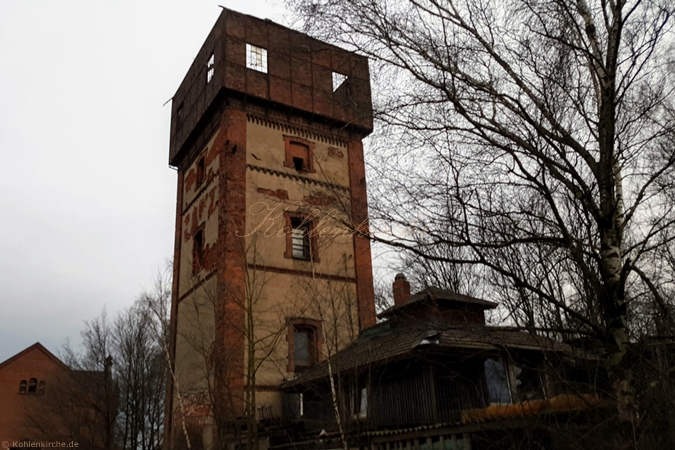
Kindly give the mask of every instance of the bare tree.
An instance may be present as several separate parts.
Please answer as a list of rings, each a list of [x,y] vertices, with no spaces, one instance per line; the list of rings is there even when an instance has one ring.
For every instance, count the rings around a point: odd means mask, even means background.
[[[667,0],[625,2],[530,0],[496,2],[453,0],[288,0],[312,33],[362,51],[375,61],[378,81],[387,83],[376,103],[381,134],[373,143],[375,164],[371,165],[371,206],[381,239],[430,261],[477,266],[514,310],[514,316],[530,327],[589,338],[603,350],[618,419],[629,423],[616,446],[631,442],[639,424],[630,350],[633,305],[645,301],[657,306],[670,300],[657,295],[660,278],[652,270],[657,252],[672,241],[674,144],[675,138],[672,17],[675,6]],[[446,255],[430,249],[438,247],[458,249]]]
[[[292,316],[296,304],[292,302],[283,305],[269,301],[267,285],[274,275],[257,269],[258,251],[255,237],[246,242],[243,238],[239,242],[246,257],[244,265],[241,269],[244,280],[244,287],[241,291],[208,275],[209,271],[193,276],[191,294],[181,301],[183,309],[177,335],[185,350],[197,356],[194,362],[176,372],[174,391],[185,399],[187,411],[180,413],[184,418],[188,415],[188,424],[196,430],[213,425],[215,429],[214,448],[224,448],[229,442],[235,442],[249,450],[256,450],[260,447],[259,422],[263,415],[259,410],[256,389],[261,368],[282,373],[286,358],[279,357],[280,343],[286,334],[287,326],[285,317]],[[243,349],[236,345],[226,346],[223,339],[217,339],[216,330],[218,326],[238,342],[243,342]]]

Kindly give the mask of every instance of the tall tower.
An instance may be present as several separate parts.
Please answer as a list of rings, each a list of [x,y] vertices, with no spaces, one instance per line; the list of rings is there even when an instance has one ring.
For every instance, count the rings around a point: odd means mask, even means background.
[[[183,424],[206,448],[231,423],[239,421],[238,429],[250,429],[252,420],[265,420],[281,415],[280,385],[352,341],[361,330],[375,324],[370,241],[353,229],[367,233],[367,204],[362,139],[372,131],[372,113],[367,59],[274,23],[224,9],[173,98],[169,163],[178,170],[177,204],[170,348],[174,366],[167,399],[166,440],[170,446],[183,440]]]

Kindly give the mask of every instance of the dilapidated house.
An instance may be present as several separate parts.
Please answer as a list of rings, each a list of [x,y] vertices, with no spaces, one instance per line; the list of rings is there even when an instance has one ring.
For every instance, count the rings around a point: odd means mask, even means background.
[[[454,450],[476,448],[513,448],[500,444],[505,436],[511,441],[524,433],[535,433],[538,437],[527,442],[540,442],[543,448],[569,448],[565,438],[572,434],[557,432],[577,423],[582,429],[588,414],[602,410],[597,390],[603,381],[598,358],[563,342],[536,335],[517,328],[486,325],[485,312],[498,307],[495,303],[432,287],[409,297],[409,284],[400,273],[394,283],[395,305],[379,315],[381,323],[363,332],[353,344],[283,385],[284,419],[286,424],[276,438],[271,439],[272,448],[299,447],[312,448],[318,443],[328,448],[342,448],[341,440],[346,440],[351,448],[435,450]]]

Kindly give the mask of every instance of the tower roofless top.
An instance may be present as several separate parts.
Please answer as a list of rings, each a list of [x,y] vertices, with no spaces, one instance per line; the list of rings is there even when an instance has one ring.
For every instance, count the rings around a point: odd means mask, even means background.
[[[281,112],[303,116],[309,120],[321,121],[348,128],[362,136],[369,134],[373,129],[370,84],[367,58],[315,39],[267,20],[263,20],[224,8],[218,19],[173,98],[169,164],[177,165],[183,149],[213,110],[227,98],[235,97],[273,107]]]

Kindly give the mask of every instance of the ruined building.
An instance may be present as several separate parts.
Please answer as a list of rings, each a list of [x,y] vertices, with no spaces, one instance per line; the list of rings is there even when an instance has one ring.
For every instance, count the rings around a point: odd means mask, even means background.
[[[224,9],[173,98],[169,162],[178,172],[173,298],[171,314],[171,353],[173,364],[167,403],[166,442],[178,449],[188,433],[194,447],[209,447],[217,440],[245,440],[257,431],[255,421],[281,417],[281,384],[353,341],[360,331],[375,324],[370,242],[360,234],[367,232],[367,205],[362,139],[372,131],[371,99],[367,59],[276,24]]]

